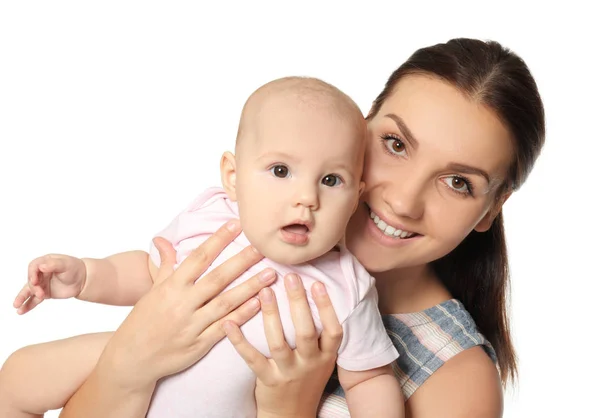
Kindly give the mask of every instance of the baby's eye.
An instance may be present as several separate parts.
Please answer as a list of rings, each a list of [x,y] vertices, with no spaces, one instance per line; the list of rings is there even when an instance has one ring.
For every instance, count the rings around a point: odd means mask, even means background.
[[[322,184],[323,184],[329,187],[333,187],[341,185],[343,182],[341,178],[337,175],[333,174],[327,174],[322,180]]]
[[[275,165],[277,166],[273,166],[270,170],[275,177],[281,178],[285,178],[289,176],[289,168],[284,165]]]

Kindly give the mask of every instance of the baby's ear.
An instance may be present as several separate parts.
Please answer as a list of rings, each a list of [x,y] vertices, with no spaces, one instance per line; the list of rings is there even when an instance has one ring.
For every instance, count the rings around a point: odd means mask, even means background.
[[[222,185],[228,196],[232,201],[236,201],[236,165],[235,156],[230,152],[225,152],[222,156],[220,164],[221,177]]]
[[[365,186],[365,182],[363,181],[361,181],[359,185],[358,197],[362,196],[362,194],[364,191]]]
[[[352,213],[354,213],[358,207],[360,200],[360,198],[364,190],[365,186],[365,182],[363,181],[361,181],[359,185],[358,194]]]

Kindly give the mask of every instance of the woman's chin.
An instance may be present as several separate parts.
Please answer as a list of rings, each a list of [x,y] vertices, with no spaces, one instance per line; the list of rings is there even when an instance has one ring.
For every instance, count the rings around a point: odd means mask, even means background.
[[[388,251],[381,248],[370,240],[368,235],[360,232],[359,230],[354,229],[350,232],[348,232],[346,239],[346,245],[348,249],[367,270],[371,273],[376,273],[390,270],[395,268],[394,263],[390,257],[385,255]]]

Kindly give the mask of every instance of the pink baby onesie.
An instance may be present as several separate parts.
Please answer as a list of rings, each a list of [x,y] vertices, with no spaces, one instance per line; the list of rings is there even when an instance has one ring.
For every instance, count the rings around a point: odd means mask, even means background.
[[[309,289],[316,280],[325,285],[343,329],[343,339],[336,364],[347,370],[356,371],[368,370],[386,365],[397,359],[398,354],[386,332],[379,312],[374,280],[357,260],[342,246],[339,251],[332,251],[308,263],[292,266],[278,264],[266,258],[251,268],[229,286],[236,286],[269,266],[278,273],[278,280],[271,286],[277,299],[286,339],[291,346],[295,348],[295,334],[283,281],[283,275],[293,272],[301,276],[305,288]],[[220,342],[201,360],[186,370],[162,379],[157,386],[151,402],[147,417],[151,418],[246,417],[256,417],[256,409],[254,393],[256,377],[226,338]],[[222,188],[210,188],[203,193],[162,231],[158,234],[171,242],[177,253],[177,266],[196,248],[228,220],[239,218],[237,204],[229,199]],[[263,326],[262,316],[260,312],[240,328],[250,343],[267,357],[269,352]],[[221,264],[250,244],[243,233],[218,256],[209,270]],[[309,302],[315,323],[319,332],[323,329],[314,302],[309,291]],[[157,249],[152,245],[150,251],[151,260],[158,266],[161,262]]]

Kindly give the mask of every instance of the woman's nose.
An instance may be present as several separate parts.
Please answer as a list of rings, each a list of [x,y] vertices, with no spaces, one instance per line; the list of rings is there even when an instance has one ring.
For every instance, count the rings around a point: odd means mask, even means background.
[[[415,181],[410,181],[396,181],[395,184],[388,184],[383,194],[383,199],[396,216],[414,219],[419,219],[423,216],[424,210],[424,189]]]

